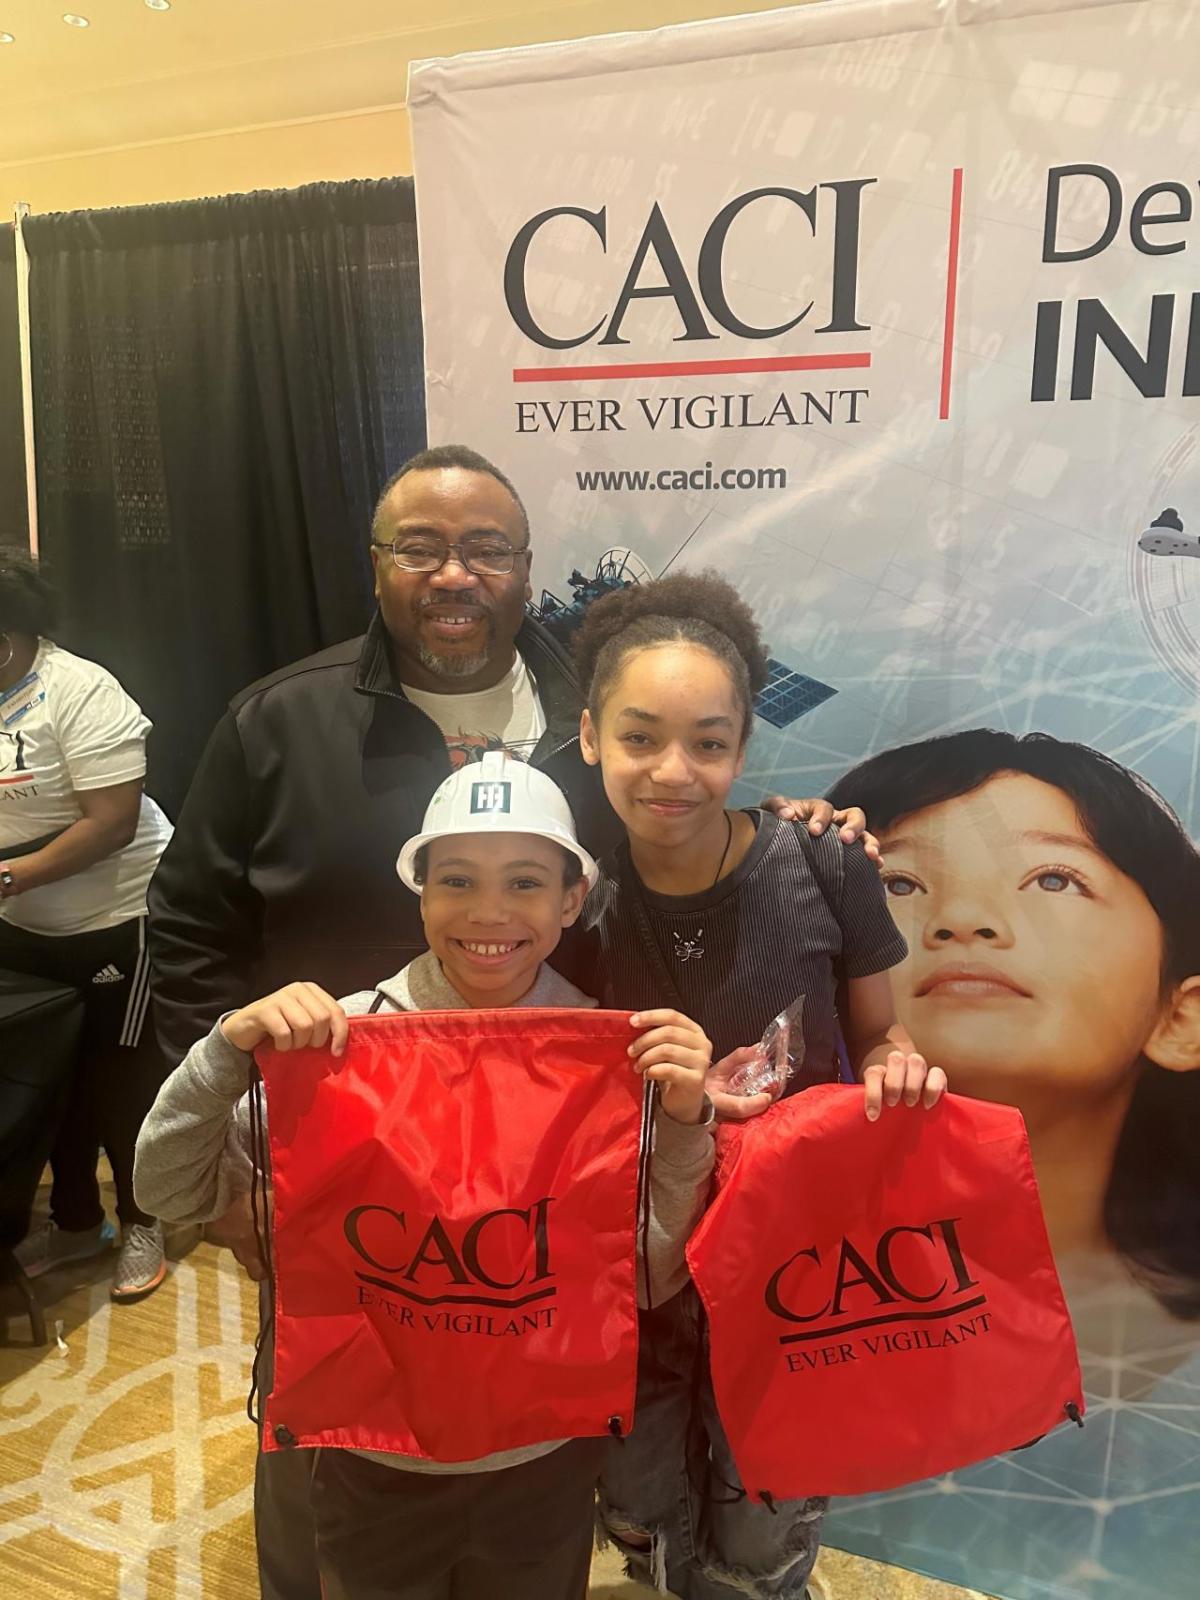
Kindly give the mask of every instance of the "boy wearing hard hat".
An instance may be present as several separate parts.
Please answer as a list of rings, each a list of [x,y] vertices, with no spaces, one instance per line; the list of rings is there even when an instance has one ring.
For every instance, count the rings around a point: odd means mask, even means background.
[[[165,1219],[193,1223],[220,1216],[253,1181],[247,1086],[250,1053],[265,1040],[281,1051],[328,1045],[336,1056],[346,1049],[348,1016],[379,1012],[526,1007],[591,1008],[597,1003],[545,964],[566,928],[576,920],[598,869],[577,840],[568,801],[545,773],[494,752],[447,778],[430,801],[421,834],[405,843],[396,867],[403,882],[419,894],[429,950],[376,988],[337,1001],[313,983],[295,982],[228,1015],[190,1051],[162,1088],[138,1140],[134,1180],[139,1204]],[[320,1450],[312,1485],[327,1600],[388,1596],[406,1600],[556,1600],[585,1591],[591,1551],[593,1493],[604,1441],[577,1439],[519,1449],[452,1466],[413,1457]],[[675,1011],[655,1010],[634,1017],[633,1065],[659,1084],[650,1214],[638,1289],[647,1278],[654,1304],[676,1294],[687,1279],[683,1247],[704,1206],[713,1157],[712,1113],[703,1088],[712,1048],[699,1026]]]

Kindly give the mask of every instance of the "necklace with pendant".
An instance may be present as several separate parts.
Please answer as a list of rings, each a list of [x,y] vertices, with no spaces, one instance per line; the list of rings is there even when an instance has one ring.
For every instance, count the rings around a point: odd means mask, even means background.
[[[704,928],[698,928],[693,938],[682,938],[678,932],[673,931],[674,953],[681,964],[704,956]],[[725,845],[715,874],[708,892],[715,888],[719,881],[732,844],[732,818],[726,811],[727,835]]]

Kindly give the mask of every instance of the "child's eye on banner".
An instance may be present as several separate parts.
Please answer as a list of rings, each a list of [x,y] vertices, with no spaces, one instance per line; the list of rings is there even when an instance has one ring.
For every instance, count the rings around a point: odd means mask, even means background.
[[[925,892],[924,887],[914,879],[905,875],[884,875],[884,883],[887,894],[894,897],[906,897]]]
[[[1064,868],[1051,867],[1040,869],[1031,876],[1021,888],[1035,886],[1045,892],[1052,894],[1065,894],[1073,892],[1090,898],[1092,893],[1079,875]]]

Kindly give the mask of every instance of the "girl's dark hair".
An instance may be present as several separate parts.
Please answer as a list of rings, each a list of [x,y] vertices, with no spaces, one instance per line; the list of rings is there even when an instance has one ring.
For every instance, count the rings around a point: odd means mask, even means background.
[[[1142,778],[1096,750],[1039,732],[1021,736],[988,729],[975,729],[891,749],[864,762],[841,778],[828,795],[834,806],[860,805],[874,831],[885,832],[908,815],[972,793],[998,774],[1021,773],[1056,787],[1070,798],[1090,840],[1118,870],[1140,886],[1160,920],[1164,933],[1163,995],[1200,971],[1200,855],[1171,809]],[[1200,1319],[1200,1069],[1168,1071],[1144,1058],[1119,1141],[1105,1198],[1104,1218],[1107,1236],[1169,1311],[1184,1319]]]
[[[698,573],[681,573],[613,592],[590,606],[573,644],[574,654],[587,706],[595,719],[631,651],[671,643],[688,643],[703,647],[723,662],[733,681],[743,712],[742,744],[749,736],[755,698],[770,678],[767,654],[754,615],[732,586],[711,569]]]
[[[571,851],[563,847],[563,887],[568,890],[581,881],[584,875],[583,867],[578,857]],[[429,854],[429,845],[425,844],[414,854],[412,871],[414,880],[418,886],[423,886],[427,878]]]
[[[57,614],[57,602],[53,589],[39,570],[37,563],[22,550],[10,547],[0,547],[0,633],[19,633],[37,637],[48,634],[54,627]]]

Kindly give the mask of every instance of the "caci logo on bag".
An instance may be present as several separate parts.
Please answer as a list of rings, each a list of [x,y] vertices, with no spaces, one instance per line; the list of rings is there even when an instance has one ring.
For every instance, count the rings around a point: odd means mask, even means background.
[[[359,1306],[376,1306],[402,1328],[493,1337],[518,1336],[554,1327],[557,1289],[551,1264],[550,1208],[554,1197],[545,1197],[525,1208],[497,1208],[470,1219],[421,1218],[382,1204],[362,1204],[349,1210],[342,1229],[353,1251],[372,1271],[356,1270]]]
[[[941,1218],[924,1223],[890,1227],[875,1237],[853,1239],[845,1235],[834,1252],[824,1252],[815,1245],[795,1252],[777,1268],[765,1285],[764,1300],[769,1313],[782,1325],[778,1337],[790,1372],[799,1373],[860,1360],[953,1346],[989,1334],[992,1317],[986,1295],[967,1260],[960,1237],[960,1218]]]

